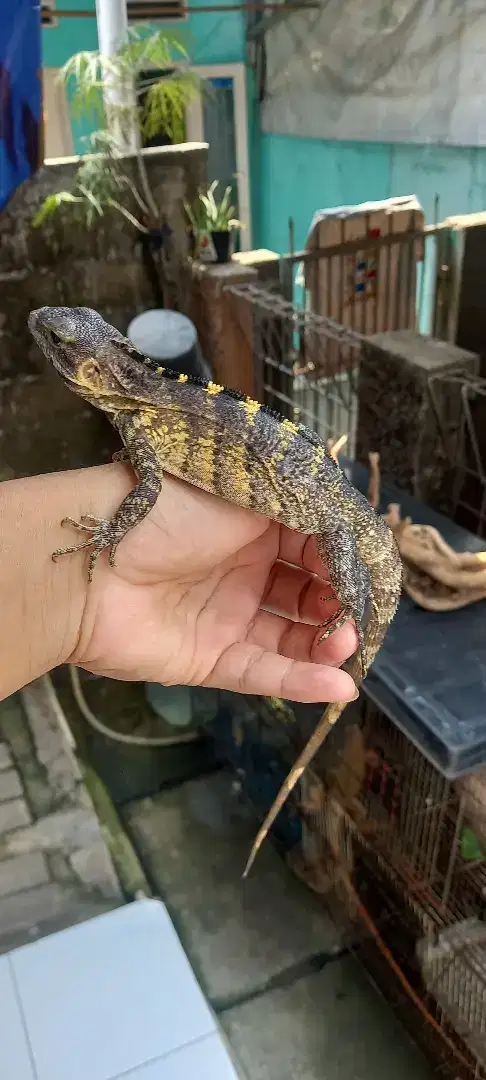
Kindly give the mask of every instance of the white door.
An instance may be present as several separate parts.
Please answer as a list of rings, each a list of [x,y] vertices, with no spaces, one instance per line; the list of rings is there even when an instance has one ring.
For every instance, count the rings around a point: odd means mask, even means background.
[[[44,135],[44,159],[53,159],[72,156],[74,152],[69,109],[65,85],[59,81],[59,69],[43,67],[42,73],[43,111]]]
[[[186,127],[186,137],[189,142],[208,142],[208,181],[219,180],[218,193],[221,197],[228,183],[234,188],[238,217],[246,226],[240,233],[240,246],[243,251],[252,249],[247,114],[245,68],[243,64],[224,65],[194,66],[194,72],[209,83],[209,93],[192,102],[187,112]]]

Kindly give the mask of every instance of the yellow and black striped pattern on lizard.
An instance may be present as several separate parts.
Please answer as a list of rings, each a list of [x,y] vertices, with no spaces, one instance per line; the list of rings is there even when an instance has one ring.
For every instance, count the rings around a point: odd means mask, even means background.
[[[94,522],[87,545],[91,548],[89,573],[91,578],[98,554],[109,548],[112,563],[116,548],[127,532],[148,514],[159,494],[165,472],[295,530],[316,536],[318,550],[327,565],[330,580],[343,611],[327,633],[350,617],[356,624],[360,646],[351,673],[359,685],[380,647],[399,603],[403,568],[393,535],[382,518],[350,483],[331,456],[325,443],[312,431],[285,418],[241,394],[211,382],[204,382],[155,365],[95,312],[86,308],[42,308],[30,314],[29,327],[41,348],[71,389],[105,412],[120,433],[127,456],[138,476],[138,483],[109,521]],[[326,711],[283,786],[256,839],[245,874],[279,810],[345,706],[338,702]]]

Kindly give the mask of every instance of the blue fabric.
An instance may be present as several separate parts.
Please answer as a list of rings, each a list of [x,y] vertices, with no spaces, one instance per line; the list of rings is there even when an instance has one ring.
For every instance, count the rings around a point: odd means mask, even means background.
[[[41,16],[39,0],[1,0],[0,41],[0,211],[19,185],[37,170],[39,164],[41,148],[40,132],[42,104],[41,79]]]

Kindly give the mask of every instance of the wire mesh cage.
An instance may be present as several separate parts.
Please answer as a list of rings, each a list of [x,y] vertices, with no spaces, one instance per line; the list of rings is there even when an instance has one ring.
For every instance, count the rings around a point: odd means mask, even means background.
[[[381,711],[364,698],[354,723],[348,723],[340,750],[329,755],[304,777],[296,800],[303,828],[299,844],[287,855],[290,866],[313,890],[323,896],[337,919],[345,926],[348,941],[440,1072],[450,1076],[486,1077],[486,856],[486,770],[455,781],[447,780],[423,754]]]
[[[346,328],[334,320],[302,309],[284,298],[279,292],[252,285],[231,286],[228,291],[251,311],[252,346],[258,398],[290,419],[301,422],[316,431],[326,442],[335,444],[340,440],[346,443],[345,456],[350,461],[355,460],[358,413],[358,389],[360,362],[367,339],[353,329]],[[434,448],[434,459],[429,462],[431,478],[424,474],[424,485],[430,487],[430,502],[473,533],[486,537],[486,379],[469,371],[457,370],[429,377],[428,384],[431,404],[429,442]]]
[[[300,781],[276,821],[273,836],[292,871],[321,898],[342,929],[344,943],[355,953],[441,1076],[486,1078],[486,922],[484,916],[486,897],[486,773],[479,772],[456,781],[447,780],[410,740],[366,697],[347,708],[343,718]],[[306,740],[305,708],[272,699],[240,699],[228,694],[240,783],[263,816],[275,796],[295,754]],[[228,740],[228,716],[222,725]]]
[[[486,537],[486,379],[479,375],[462,372],[430,378],[429,387],[446,465],[441,494],[442,503],[456,521],[477,535]]]
[[[228,291],[242,303],[251,306],[253,349],[258,399],[290,419],[310,426],[326,441],[335,441],[346,435],[348,440],[347,455],[353,457],[357,415],[357,385],[361,339],[358,334],[345,328],[333,320],[305,311],[288,301],[280,294],[252,285],[232,286]]]
[[[342,929],[343,942],[356,954],[418,1044],[424,1049],[439,1076],[486,1078],[486,920],[486,769],[449,781],[367,696],[349,706],[284,806],[271,833],[292,871],[321,898]],[[228,711],[221,716],[221,731],[227,746],[232,739],[232,748],[224,755],[235,767],[242,788],[263,817],[315,721],[308,707],[273,699],[247,699],[223,693]]]
[[[343,742],[336,748],[331,739],[297,786],[283,830],[298,821],[297,840],[287,847],[286,857],[293,871],[324,899],[338,921],[345,925],[347,939],[440,1073],[449,1077],[486,1077],[486,769],[454,781],[447,779],[386,715],[363,697],[352,722],[340,726]],[[241,302],[251,305],[253,346],[260,400],[292,419],[299,419],[330,443],[347,436],[346,457],[354,457],[359,369],[363,337],[328,318],[300,309],[281,296],[251,285],[231,288]],[[458,372],[430,380],[430,394],[445,463],[440,501],[452,516],[480,535],[486,535],[486,422],[486,379]],[[289,760],[302,745],[303,727],[284,719],[285,726]],[[282,715],[266,702],[261,708],[271,726],[282,728]]]

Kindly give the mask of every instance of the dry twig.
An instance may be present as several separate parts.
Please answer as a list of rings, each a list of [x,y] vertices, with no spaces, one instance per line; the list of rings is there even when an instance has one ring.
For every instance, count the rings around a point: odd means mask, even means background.
[[[458,553],[449,546],[437,529],[428,525],[413,524],[410,518],[402,518],[399,504],[390,504],[384,518],[396,537],[404,567],[404,589],[414,602],[426,610],[449,612],[486,598],[486,552],[472,553],[468,552]],[[376,510],[379,506],[381,481],[378,453],[369,453],[370,466],[368,499]]]

